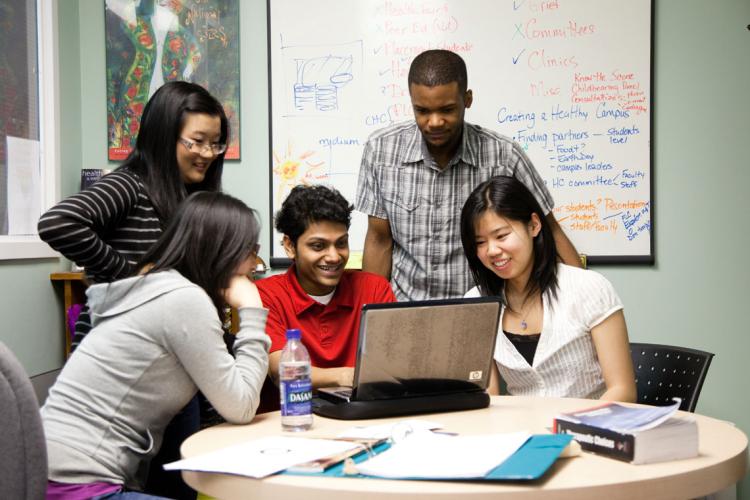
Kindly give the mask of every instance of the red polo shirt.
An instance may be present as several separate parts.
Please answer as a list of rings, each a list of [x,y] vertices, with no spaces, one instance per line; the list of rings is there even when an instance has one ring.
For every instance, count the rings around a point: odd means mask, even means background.
[[[388,281],[376,274],[360,271],[345,271],[329,304],[323,305],[311,298],[303,289],[297,280],[295,266],[291,266],[286,273],[272,276],[255,282],[264,305],[269,311],[266,326],[266,332],[272,340],[270,352],[282,350],[286,342],[286,329],[299,328],[302,332],[302,342],[309,352],[313,366],[323,368],[355,366],[361,308],[363,304],[391,302],[397,301]]]

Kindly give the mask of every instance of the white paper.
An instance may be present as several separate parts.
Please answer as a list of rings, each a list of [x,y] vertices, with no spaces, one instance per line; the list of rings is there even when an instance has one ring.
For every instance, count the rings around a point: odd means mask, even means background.
[[[561,415],[556,418],[588,425],[628,433],[642,431],[656,427],[675,415],[679,408],[681,401],[675,397],[676,402],[670,406],[652,407],[631,407],[613,403],[586,411],[573,412]]]
[[[39,141],[7,136],[6,140],[7,152],[7,189],[8,211],[8,235],[37,235],[37,223],[41,213],[40,156],[40,150]]]
[[[517,451],[531,436],[529,432],[468,436],[448,436],[427,431],[414,433],[373,458],[357,465],[357,469],[361,474],[389,478],[454,479],[466,479],[483,477]]]
[[[407,435],[414,432],[426,431],[443,428],[442,424],[424,420],[404,420],[399,422],[368,426],[358,426],[347,429],[337,436],[338,438],[357,439],[386,439],[393,438],[395,434],[402,436]]]
[[[187,470],[233,474],[259,478],[284,470],[291,466],[343,452],[350,449],[360,447],[358,443],[321,439],[282,437],[267,437],[214,451],[210,453],[163,465],[165,470]]]

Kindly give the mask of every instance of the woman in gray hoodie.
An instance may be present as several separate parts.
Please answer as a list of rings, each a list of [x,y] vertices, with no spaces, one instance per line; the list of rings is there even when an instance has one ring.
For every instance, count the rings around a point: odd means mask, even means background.
[[[270,342],[264,331],[267,313],[254,285],[247,276],[255,264],[259,227],[255,212],[236,198],[216,192],[198,192],[188,197],[155,245],[142,258],[139,275],[107,284],[94,285],[87,290],[94,328],[62,370],[42,410],[49,461],[48,498],[92,497],[102,495],[116,499],[121,492],[143,489],[149,462],[159,449],[166,424],[200,390],[229,423],[250,423],[258,406],[260,390],[266,375]],[[231,357],[222,338],[221,312],[226,304],[239,311],[240,325]]]

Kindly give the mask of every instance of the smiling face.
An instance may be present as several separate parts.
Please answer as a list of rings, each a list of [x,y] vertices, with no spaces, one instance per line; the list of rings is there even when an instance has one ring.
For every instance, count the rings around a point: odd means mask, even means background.
[[[492,210],[486,210],[475,221],[475,236],[477,256],[481,263],[501,278],[509,282],[518,290],[525,290],[534,264],[533,238],[537,236],[541,229],[541,223],[537,214],[531,213],[531,219],[528,223],[510,220],[497,214]]]
[[[348,231],[345,224],[327,221],[311,223],[298,239],[295,246],[288,237],[284,235],[283,243],[287,255],[295,261],[297,277],[301,286],[308,294],[317,296],[329,294],[337,285],[340,280],[349,257]]]
[[[465,109],[471,107],[472,97],[471,89],[461,94],[457,81],[446,84],[433,86],[432,87],[413,83],[409,86],[411,100],[416,122],[427,144],[428,148],[433,156],[446,155],[452,155],[458,147],[462,135]]]
[[[208,145],[220,142],[221,134],[221,117],[200,113],[187,113],[180,135],[182,139],[195,143],[191,149],[178,140],[176,146],[177,161],[182,181],[186,184],[202,183],[208,170],[216,157],[209,147],[201,151],[203,145]]]

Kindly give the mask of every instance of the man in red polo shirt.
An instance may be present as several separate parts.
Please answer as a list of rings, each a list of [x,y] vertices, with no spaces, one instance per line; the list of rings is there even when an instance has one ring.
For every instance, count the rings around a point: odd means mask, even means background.
[[[275,227],[283,236],[284,249],[294,263],[286,273],[269,277],[256,282],[264,306],[270,310],[265,329],[272,341],[269,358],[269,373],[278,385],[278,367],[282,350],[286,342],[286,329],[300,328],[303,342],[311,356],[313,387],[336,386],[352,386],[356,354],[361,308],[364,303],[395,302],[395,298],[388,281],[376,274],[361,271],[345,270],[349,255],[348,230],[351,220],[352,207],[337,190],[320,185],[309,186],[296,186],[289,194],[275,218]]]

